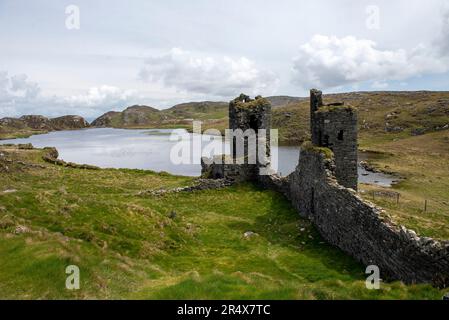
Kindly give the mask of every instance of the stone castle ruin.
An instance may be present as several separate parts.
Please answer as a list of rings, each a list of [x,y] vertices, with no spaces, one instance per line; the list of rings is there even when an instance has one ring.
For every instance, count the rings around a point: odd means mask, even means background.
[[[356,190],[358,182],[357,139],[357,112],[351,106],[344,106],[344,103],[323,104],[322,95],[321,91],[315,90],[311,90],[310,108],[311,114],[311,137],[313,145],[328,148],[333,151],[336,165],[335,175],[338,181],[342,186]]]
[[[287,177],[281,177],[276,174],[260,174],[262,170],[266,173],[268,164],[259,162],[254,164],[238,161],[236,153],[232,152],[230,162],[212,163],[206,159],[202,159],[203,177],[215,179],[225,179],[233,182],[250,181],[283,194],[290,201],[301,217],[308,218],[327,241],[353,257],[366,266],[374,265],[379,267],[383,279],[390,280],[399,280],[409,284],[418,283],[429,283],[442,288],[449,286],[449,241],[438,241],[430,238],[418,236],[415,232],[392,222],[384,210],[361,198],[356,192],[358,180],[357,169],[357,109],[340,103],[324,104],[321,91],[311,89],[311,131],[312,141],[302,145],[300,158],[296,170]],[[254,130],[258,139],[264,139],[259,134],[259,130],[271,130],[271,104],[261,96],[253,100],[243,94],[230,103],[229,116],[229,129]],[[247,144],[247,136],[235,136],[232,141],[233,151],[238,143]],[[245,150],[244,159],[249,158],[249,153]],[[270,149],[266,147],[265,154],[269,155]]]

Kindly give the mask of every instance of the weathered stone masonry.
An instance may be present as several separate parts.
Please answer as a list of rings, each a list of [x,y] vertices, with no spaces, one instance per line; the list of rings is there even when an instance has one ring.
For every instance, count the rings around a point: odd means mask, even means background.
[[[400,280],[406,283],[430,283],[439,287],[449,287],[449,241],[437,241],[430,238],[420,237],[413,231],[402,226],[398,226],[388,219],[384,210],[361,198],[356,192],[357,178],[354,173],[357,168],[356,148],[357,142],[357,134],[356,130],[357,114],[355,109],[339,104],[324,105],[320,91],[312,90],[311,95],[311,107],[313,111],[311,118],[313,143],[304,145],[301,149],[301,154],[297,168],[289,177],[280,177],[276,175],[244,175],[245,179],[259,183],[267,188],[273,189],[285,195],[302,217],[310,219],[325,239],[365,265],[377,265],[380,269],[382,277],[387,280]],[[239,165],[230,165],[226,168],[222,165],[203,165],[204,174],[220,169],[223,176],[235,177],[236,172],[247,172],[246,168]],[[239,127],[239,122],[232,122],[231,127]],[[343,132],[343,142],[339,141],[341,129]],[[259,117],[270,119],[266,114]],[[270,108],[266,107],[265,111],[269,112]]]
[[[311,123],[312,143],[317,146],[329,148],[334,152],[336,167],[335,175],[339,183],[345,187],[357,190],[358,179],[357,130],[357,114],[355,109],[350,106],[346,106],[342,103],[327,104],[323,104],[322,96],[322,92],[317,90],[311,90]]]
[[[252,100],[249,96],[242,94],[230,102],[229,109],[229,128],[237,135],[232,135],[231,148],[232,157],[216,156],[212,164],[210,159],[202,159],[202,174],[215,179],[228,179],[236,182],[243,181],[256,181],[259,174],[259,167],[266,161],[270,154],[270,148],[271,110],[271,105],[269,101],[259,96]],[[258,151],[259,145],[264,145],[266,150],[261,150],[265,157],[263,160],[256,158],[254,162],[250,161],[249,154],[257,155]],[[249,135],[255,138],[254,144],[249,143]],[[243,154],[237,154],[239,144],[244,147],[240,149]],[[261,130],[265,130],[263,136],[260,134]],[[243,164],[236,164],[239,159]],[[235,131],[240,130],[240,134]]]

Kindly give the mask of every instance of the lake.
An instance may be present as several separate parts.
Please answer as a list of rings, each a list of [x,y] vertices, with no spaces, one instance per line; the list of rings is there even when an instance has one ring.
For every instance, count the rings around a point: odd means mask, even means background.
[[[35,135],[24,139],[2,140],[0,144],[9,144],[30,143],[39,148],[48,147],[57,147],[59,154],[59,158],[68,162],[93,165],[103,168],[122,168],[152,170],[158,172],[163,171],[178,175],[197,176],[201,175],[201,168],[200,161],[202,152],[204,157],[217,154],[229,153],[229,146],[227,142],[223,143],[223,138],[218,136],[197,135],[188,133],[184,130],[162,129],[149,129],[135,130],[104,128],[89,129],[68,131],[59,131],[41,135]],[[282,146],[272,150],[278,153],[278,161],[273,160],[273,166],[278,173],[285,176],[294,171],[299,159],[299,147],[290,147]],[[381,174],[367,172],[364,168],[359,168],[359,181],[363,183],[373,183],[384,186],[389,186],[393,183],[394,178]],[[199,148],[195,149],[189,146],[195,145],[194,140]]]

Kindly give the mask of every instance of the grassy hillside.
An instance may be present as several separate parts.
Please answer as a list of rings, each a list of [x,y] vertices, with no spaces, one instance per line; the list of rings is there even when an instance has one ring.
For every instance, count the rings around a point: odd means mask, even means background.
[[[47,133],[51,131],[81,129],[89,127],[88,122],[83,118],[79,116],[73,115],[64,116],[50,119],[43,116],[35,115],[28,115],[18,118],[0,118],[0,140],[5,139],[23,138],[31,136],[31,135]]]
[[[391,141],[400,138],[432,132],[449,129],[449,92],[362,92],[324,95],[325,102],[344,102],[359,108],[359,124],[361,145],[366,145],[365,141]],[[158,111],[152,108],[146,111],[142,121],[124,121],[127,117],[132,119],[137,117],[132,110],[128,109],[121,113],[113,112],[109,115],[111,119],[109,126],[131,128],[167,128],[180,127],[188,129],[192,128],[192,120],[203,121],[203,130],[214,128],[224,132],[228,124],[228,102],[192,102],[178,105],[166,110]],[[280,143],[286,145],[298,145],[309,138],[309,99],[284,96],[268,97],[273,107],[273,128],[279,130]]]
[[[53,166],[41,161],[41,150],[19,150],[14,147],[2,147],[0,161],[0,277],[0,298],[38,298],[45,299],[68,298],[207,299],[240,298],[255,299],[441,299],[443,292],[426,285],[408,286],[399,283],[383,284],[380,291],[366,290],[364,283],[364,270],[360,265],[336,249],[324,243],[309,222],[300,219],[288,202],[277,194],[259,189],[250,185],[240,185],[220,190],[160,196],[137,196],[141,190],[176,187],[193,183],[190,178],[133,170],[106,170],[92,171]],[[81,291],[69,291],[65,289],[65,267],[74,264],[81,269]],[[257,234],[250,237],[243,236],[248,230]]]
[[[418,136],[409,136],[391,141],[377,141],[376,137],[365,140],[363,146],[368,149],[375,152],[369,162],[375,167],[381,170],[395,173],[404,179],[391,190],[370,186],[363,186],[361,190],[366,198],[372,200],[372,191],[396,192],[400,193],[400,202],[387,197],[374,197],[374,202],[387,209],[395,221],[413,228],[421,234],[442,239],[449,239],[449,130],[438,132]],[[424,209],[426,200],[427,204],[426,212]]]

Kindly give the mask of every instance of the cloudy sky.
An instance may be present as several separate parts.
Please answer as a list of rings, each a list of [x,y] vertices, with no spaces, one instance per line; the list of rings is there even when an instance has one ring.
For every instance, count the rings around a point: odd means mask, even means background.
[[[162,109],[180,102],[210,100],[228,100],[242,92],[249,94],[306,96],[310,88],[317,87],[327,92],[370,90],[449,90],[449,5],[447,0],[328,0],[324,1],[292,0],[188,0],[81,0],[0,0],[0,117],[27,114],[43,114],[49,116],[77,114],[91,118],[110,110],[120,110],[131,104],[146,104]]]

